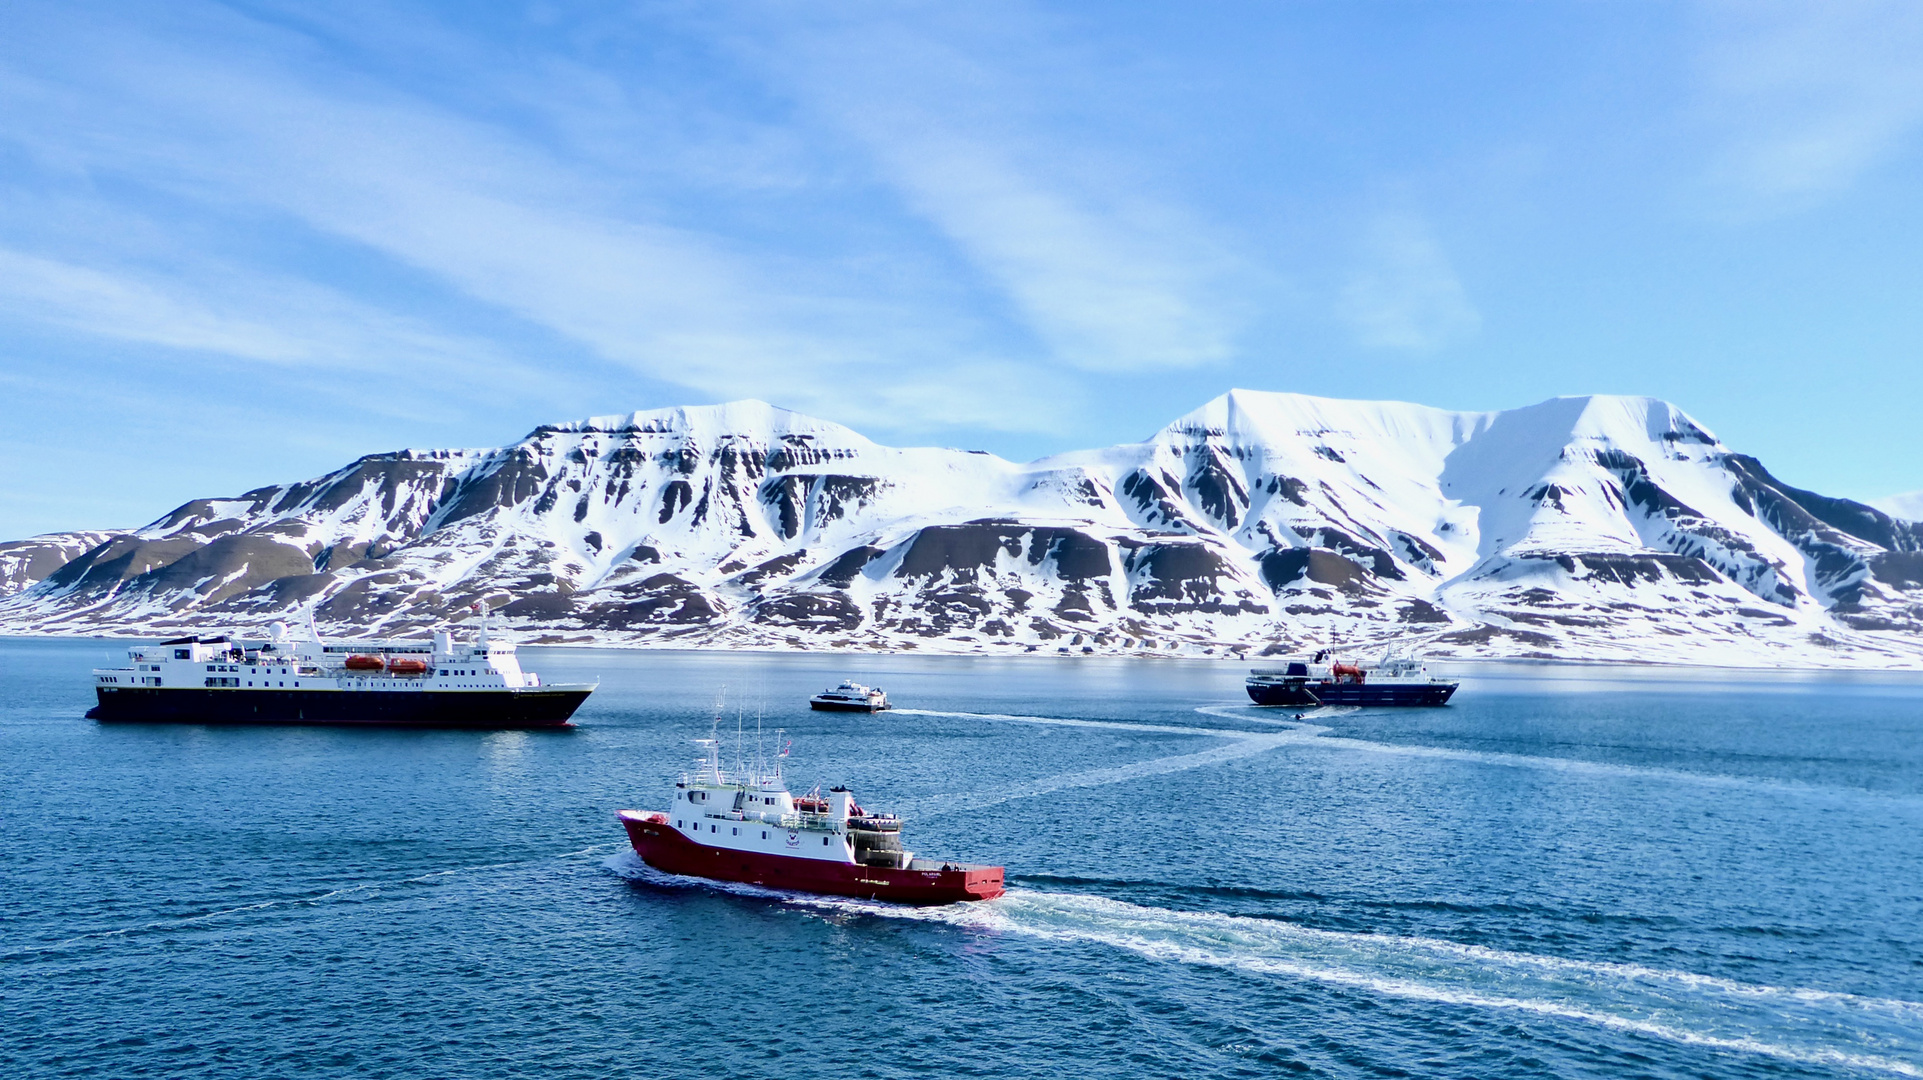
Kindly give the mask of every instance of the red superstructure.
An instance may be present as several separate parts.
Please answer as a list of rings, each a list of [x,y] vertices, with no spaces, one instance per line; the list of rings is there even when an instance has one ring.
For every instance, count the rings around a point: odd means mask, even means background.
[[[846,788],[797,797],[789,793],[780,768],[726,772],[720,766],[717,740],[701,739],[706,754],[695,773],[676,784],[672,808],[667,812],[623,811],[619,815],[637,853],[650,865],[665,872],[793,890],[916,904],[934,904],[991,899],[1004,893],[1004,868],[918,858],[900,846],[900,818],[861,809]]]

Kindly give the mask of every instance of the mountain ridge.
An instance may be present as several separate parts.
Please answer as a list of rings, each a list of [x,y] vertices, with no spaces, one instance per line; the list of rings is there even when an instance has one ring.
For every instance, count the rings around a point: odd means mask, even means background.
[[[1433,655],[1589,657],[1717,663],[1923,663],[1923,528],[1869,506],[1786,485],[1672,404],[1648,397],[1578,396],[1485,413],[1234,389],[1181,416],[1143,441],[1016,462],[973,450],[885,447],[844,426],[758,401],[664,408],[539,425],[507,447],[370,454],[319,478],[184,504],[139,530],[0,545],[0,582],[31,581],[0,600],[0,628],[15,632],[159,632],[211,625],[257,625],[312,608],[323,626],[341,634],[417,632],[487,598],[529,640],[725,647],[915,648],[941,651],[1256,654],[1330,644],[1421,642]]]

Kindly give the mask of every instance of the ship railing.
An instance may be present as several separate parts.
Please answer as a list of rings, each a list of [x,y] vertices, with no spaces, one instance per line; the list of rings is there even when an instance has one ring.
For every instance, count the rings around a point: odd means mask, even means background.
[[[807,813],[779,813],[760,811],[709,810],[702,817],[719,821],[760,823],[792,830],[803,829],[818,831],[837,831],[838,819],[829,814]]]

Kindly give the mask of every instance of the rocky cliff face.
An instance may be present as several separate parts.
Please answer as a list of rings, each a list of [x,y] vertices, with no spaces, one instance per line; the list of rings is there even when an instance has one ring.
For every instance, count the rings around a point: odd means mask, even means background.
[[[1179,419],[1145,442],[1015,464],[978,452],[880,447],[847,428],[753,402],[655,411],[542,427],[505,449],[374,454],[320,479],[190,503],[138,531],[36,552],[15,561],[35,584],[0,601],[0,625],[13,631],[128,632],[257,625],[308,610],[335,633],[405,633],[458,617],[484,598],[528,639],[718,646],[1263,653],[1327,643],[1356,645],[1421,640],[1430,655],[1558,656],[1740,663],[1919,663],[1923,655],[1923,526],[1786,485],[1669,404],[1644,398],[1566,398],[1496,414],[1236,390]]]

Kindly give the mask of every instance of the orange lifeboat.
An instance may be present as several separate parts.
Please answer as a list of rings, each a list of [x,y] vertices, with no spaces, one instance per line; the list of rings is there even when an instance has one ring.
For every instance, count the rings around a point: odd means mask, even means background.
[[[346,669],[352,671],[380,671],[386,666],[381,657],[369,655],[351,655],[343,662]]]
[[[425,674],[429,666],[424,661],[412,658],[395,658],[388,663],[387,667],[389,672],[396,675],[412,676]]]

